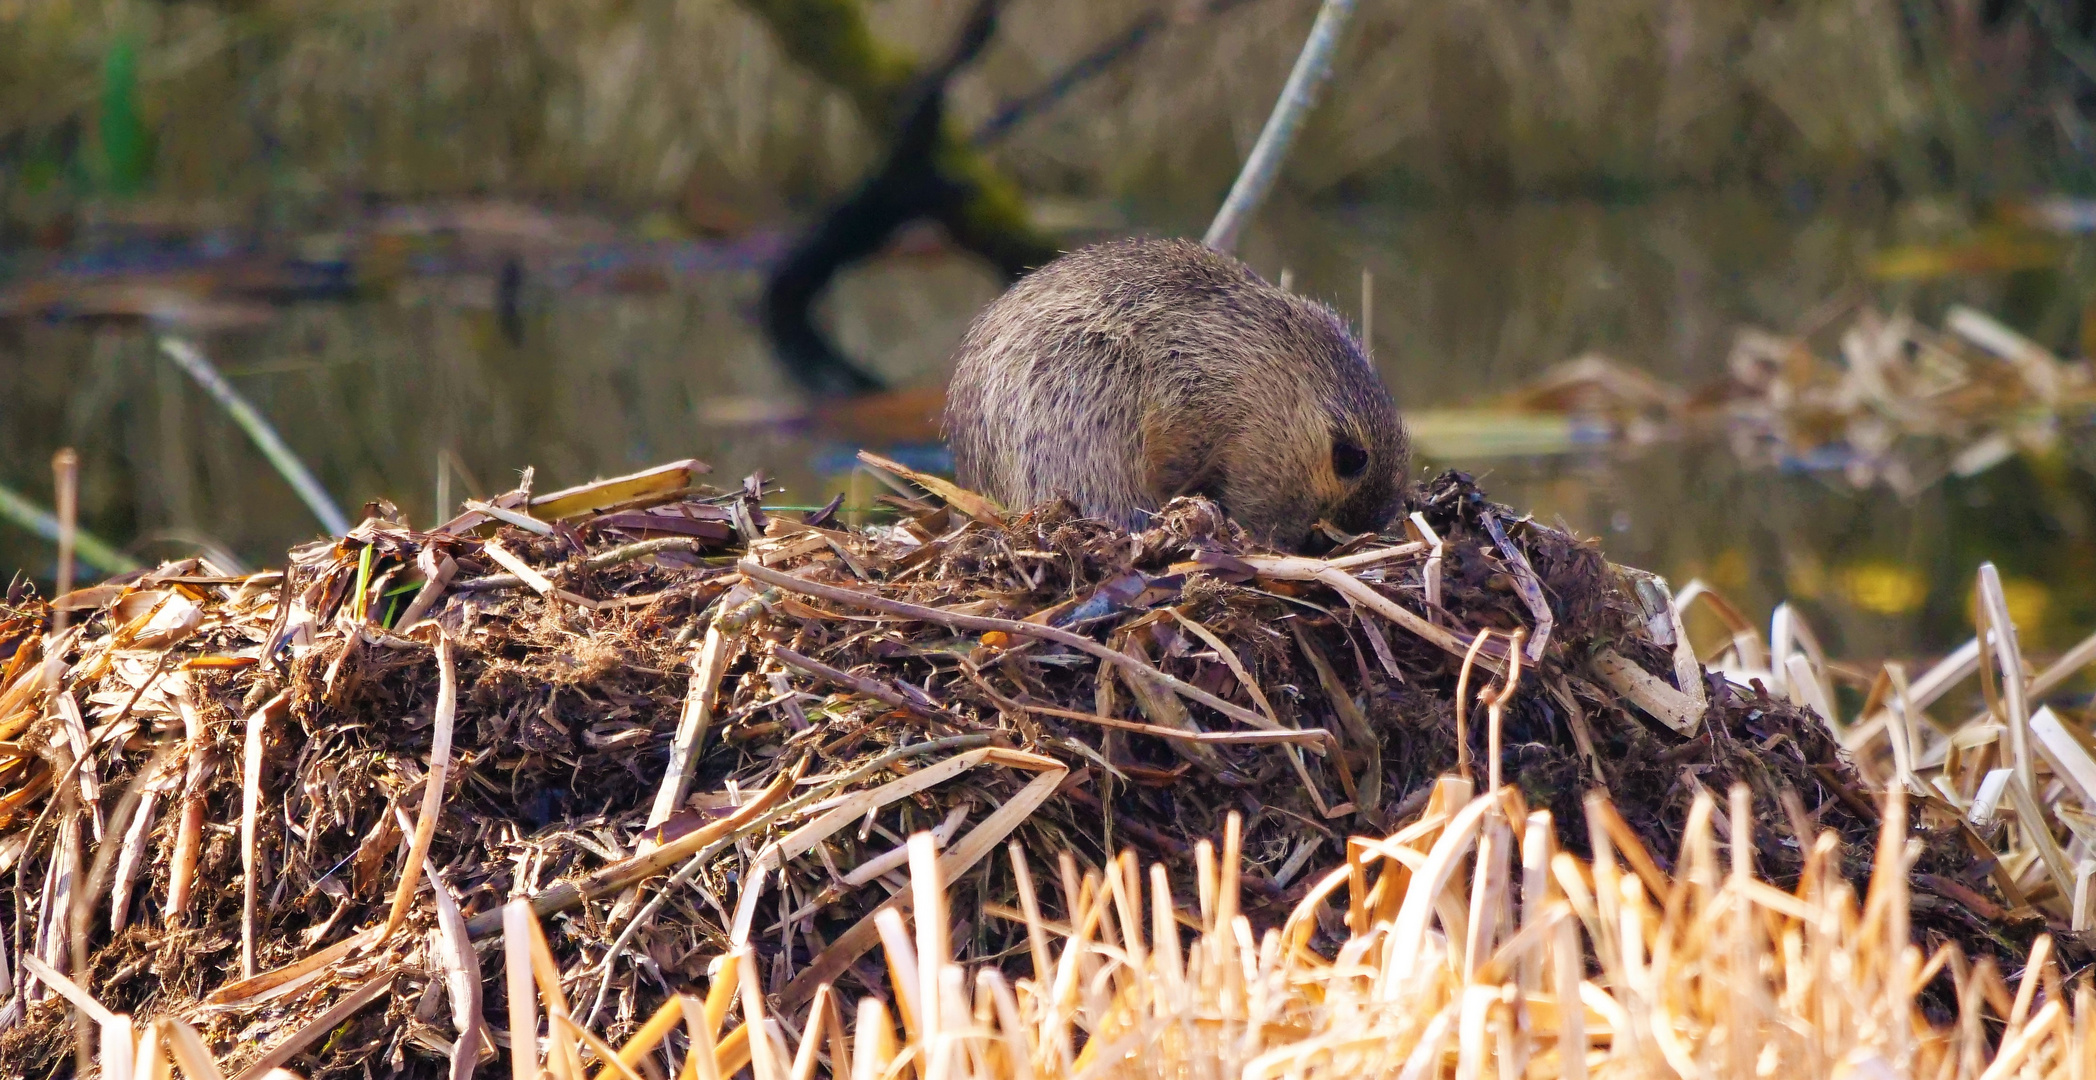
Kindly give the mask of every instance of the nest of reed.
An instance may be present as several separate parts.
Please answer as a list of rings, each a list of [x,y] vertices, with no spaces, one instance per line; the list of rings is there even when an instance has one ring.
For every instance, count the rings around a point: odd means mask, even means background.
[[[1180,499],[1135,534],[1047,505],[1019,513],[868,454],[905,496],[884,497],[892,524],[842,526],[834,513],[767,514],[760,480],[718,491],[690,461],[551,494],[511,491],[425,533],[378,503],[349,535],[293,550],[285,571],[229,576],[194,558],[47,600],[15,595],[0,614],[0,975],[0,1068],[19,1076],[64,1070],[76,1033],[50,971],[114,1011],[184,1020],[225,1063],[255,1070],[288,1063],[313,1076],[442,1073],[460,1035],[459,1000],[502,935],[505,901],[527,899],[544,928],[545,957],[581,1027],[622,1041],[735,952],[776,1014],[798,1024],[822,985],[852,997],[889,993],[878,959],[880,913],[910,908],[907,836],[931,833],[956,961],[1017,966],[1030,950],[1016,876],[997,846],[1069,876],[1113,866],[1122,850],[1163,866],[1177,896],[1197,894],[1195,847],[1237,813],[1235,878],[1254,927],[1280,925],[1358,833],[1381,836],[1423,811],[1443,773],[1517,787],[1527,806],[1551,811],[1564,849],[1590,853],[1585,796],[1605,790],[1598,827],[1624,852],[1678,853],[1697,795],[1743,785],[1761,875],[1791,889],[1822,832],[1840,840],[1828,870],[1868,881],[1882,813],[1820,717],[1703,671],[1662,580],[1608,563],[1596,546],[1495,505],[1457,472],[1420,487],[1402,534],[1341,537],[1317,559],[1258,551],[1208,502]],[[1914,940],[2019,963],[2050,919],[2062,961],[2083,953],[2051,908],[1999,899],[1990,855],[1968,828],[1915,811]],[[1327,910],[1299,931],[1306,948],[1331,957],[1349,934],[1340,912]],[[1674,869],[1657,853],[1631,868],[1657,882]],[[486,1022],[506,1029],[502,1001],[488,995]],[[1948,991],[1921,1004],[1948,1016]]]

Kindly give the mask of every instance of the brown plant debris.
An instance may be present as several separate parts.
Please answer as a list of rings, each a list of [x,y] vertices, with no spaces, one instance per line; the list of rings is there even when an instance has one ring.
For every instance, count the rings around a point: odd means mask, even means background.
[[[1053,504],[1011,514],[891,497],[892,522],[854,527],[766,512],[758,479],[730,492],[692,486],[693,466],[536,498],[519,489],[423,533],[381,503],[347,536],[294,550],[284,571],[231,576],[196,558],[0,611],[0,970],[0,1072],[44,1076],[70,1057],[76,1032],[65,1002],[28,965],[62,973],[111,1012],[184,1021],[230,1066],[289,1062],[312,1076],[442,1072],[448,1057],[489,1058],[512,1002],[473,969],[503,937],[505,902],[544,925],[543,960],[580,1028],[620,1043],[732,953],[784,1017],[798,1017],[824,983],[853,996],[889,992],[874,959],[882,913],[912,905],[906,837],[931,834],[957,960],[1020,965],[1031,947],[1010,862],[985,856],[1012,840],[1072,894],[1125,850],[1164,864],[1179,895],[1195,895],[1195,845],[1242,815],[1240,882],[1255,925],[1279,923],[1358,832],[1379,836],[1418,814],[1445,771],[1502,777],[1558,823],[1558,844],[1588,853],[1582,800],[1605,787],[1620,851],[1680,852],[1697,795],[1743,783],[1754,812],[1757,872],[1791,889],[1821,831],[1840,837],[1839,872],[1867,879],[1881,815],[1824,721],[1790,702],[1703,671],[1662,581],[1609,564],[1595,545],[1492,504],[1460,473],[1423,486],[1403,535],[1342,537],[1318,559],[1254,551],[1210,503],[1175,501],[1144,531],[1127,534]],[[2070,897],[2017,888],[1981,837],[1916,797],[1915,938],[2017,959],[2048,923],[2066,932]],[[1319,923],[1304,941],[1329,956],[1347,927]],[[1673,866],[1631,859],[1657,896]],[[47,640],[53,610],[69,612],[71,628]]]

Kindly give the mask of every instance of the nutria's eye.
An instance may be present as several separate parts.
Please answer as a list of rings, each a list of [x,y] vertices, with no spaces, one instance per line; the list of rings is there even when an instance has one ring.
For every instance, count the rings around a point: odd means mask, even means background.
[[[1350,480],[1359,476],[1366,468],[1369,462],[1369,453],[1363,448],[1345,439],[1336,439],[1333,444],[1332,461],[1334,472],[1342,479]]]

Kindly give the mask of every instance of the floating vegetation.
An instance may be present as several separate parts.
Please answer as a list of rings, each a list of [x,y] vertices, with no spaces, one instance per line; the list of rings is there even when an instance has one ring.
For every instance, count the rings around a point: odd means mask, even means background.
[[[1854,728],[1830,726],[1833,671],[1795,616],[1767,643],[1743,629],[1727,644],[1744,683],[1704,671],[1681,610],[1723,599],[1608,563],[1595,546],[1491,503],[1460,473],[1424,486],[1400,534],[1330,537],[1320,558],[1257,551],[1208,502],[1175,501],[1144,532],[1125,533],[1051,505],[1020,512],[870,455],[892,487],[883,524],[843,526],[838,504],[798,514],[766,510],[761,480],[712,489],[692,460],[556,493],[524,485],[421,532],[377,502],[347,535],[294,550],[284,570],[237,575],[192,558],[0,612],[0,908],[11,994],[0,1007],[0,1061],[17,1074],[47,1074],[84,1044],[71,1012],[101,1021],[107,1063],[138,1033],[256,1074],[284,1064],[315,1076],[468,1071],[544,1010],[550,1071],[692,1069],[716,1073],[880,1075],[882,1008],[898,1008],[927,1069],[1072,1073],[1126,1056],[1139,1072],[1226,1030],[1187,1020],[1224,1001],[1237,1061],[1319,1062],[1545,1060],[1570,1018],[1543,1008],[1594,957],[1580,1019],[1602,1066],[1747,1055],[1723,1015],[1816,1023],[1751,1061],[1984,1061],[1985,1039],[1885,1019],[1979,1017],[2006,968],[2086,961],[2070,930],[2086,906],[2085,803],[2033,708],[2054,681],[2024,679],[2002,604],[1986,602],[2000,657],[1984,665],[2013,753],[1968,724],[1941,766],[1919,737],[1882,805],[1870,726],[1907,733],[1927,694],[1892,675]],[[2057,1054],[2065,1003],[2055,984],[2034,1012],[2026,989],[2001,1052]],[[500,935],[509,973],[502,995],[483,987],[478,949]],[[1735,790],[1723,818],[1733,867],[1716,870],[1711,792]],[[1204,935],[1182,968],[1178,923]],[[840,1001],[862,1002],[849,1047]],[[1859,917],[1846,880],[1870,885]]]
[[[1671,386],[1604,356],[1588,354],[1549,369],[1487,409],[1427,410],[1407,419],[1425,453],[1467,458],[1587,452],[1608,447],[1637,448],[1709,432],[1724,437],[1749,465],[1840,474],[1853,488],[1885,487],[1907,498],[1951,476],[1976,476],[2021,453],[2047,454],[2078,432],[2096,410],[2096,379],[2087,360],[2068,362],[1985,313],[1953,305],[1941,330],[1929,329],[1905,311],[1888,314],[1851,302],[1802,332],[1785,335],[1748,327],[1737,334],[1724,380],[1695,390]],[[1833,324],[1842,311],[1853,311],[1853,318],[1837,331]]]
[[[1922,325],[1904,311],[1888,315],[1866,306],[1839,335],[1832,360],[1813,347],[1809,337],[1742,331],[1728,363],[1733,386],[1723,405],[1734,443],[1749,460],[1839,471],[1856,488],[1881,484],[1906,497],[1951,475],[1971,477],[2023,452],[2044,453],[2057,446],[2065,429],[2084,424],[2096,407],[2096,381],[2087,362],[2065,363],[2045,348],[1975,309],[1954,305],[1941,332]]]

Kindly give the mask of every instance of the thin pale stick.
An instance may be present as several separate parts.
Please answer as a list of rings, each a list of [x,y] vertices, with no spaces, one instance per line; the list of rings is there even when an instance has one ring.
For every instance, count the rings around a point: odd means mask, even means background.
[[[264,739],[270,714],[286,708],[289,698],[288,691],[279,694],[249,715],[246,722],[244,749],[241,833],[241,853],[243,869],[243,895],[240,963],[243,978],[253,978],[257,973],[255,950],[258,886],[256,877],[257,833],[261,794]]]
[[[1237,179],[1202,240],[1205,245],[1226,254],[1235,250],[1243,230],[1276,183],[1292,143],[1316,103],[1331,71],[1332,60],[1355,7],[1354,0],[1325,0],[1282,91]]]
[[[423,861],[429,850],[439,818],[450,764],[451,748],[457,705],[457,676],[451,641],[446,633],[438,631],[436,652],[440,678],[439,692],[434,710],[432,742],[429,765],[410,849],[381,939],[390,939],[405,920],[418,886]]]

